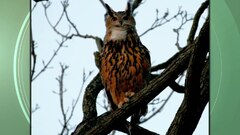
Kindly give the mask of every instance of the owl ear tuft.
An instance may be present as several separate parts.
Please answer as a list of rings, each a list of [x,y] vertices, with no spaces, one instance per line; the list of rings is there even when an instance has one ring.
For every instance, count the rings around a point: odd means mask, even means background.
[[[109,5],[105,3],[105,7],[107,11],[107,14],[111,16],[113,16],[114,11],[111,9]]]
[[[132,8],[130,3],[128,1],[127,6],[125,10],[125,12],[126,12],[128,16],[132,14]]]

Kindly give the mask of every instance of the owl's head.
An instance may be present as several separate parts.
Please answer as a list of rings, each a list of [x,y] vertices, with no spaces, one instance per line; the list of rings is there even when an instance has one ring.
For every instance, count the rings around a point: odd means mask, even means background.
[[[136,24],[133,16],[132,15],[131,7],[130,3],[127,3],[127,6],[125,10],[126,11],[122,11],[116,12],[112,9],[110,8],[108,4],[105,4],[106,10],[107,8],[107,13],[105,14],[105,18],[106,28],[109,29],[114,28],[118,28],[127,30],[129,28],[134,28]]]

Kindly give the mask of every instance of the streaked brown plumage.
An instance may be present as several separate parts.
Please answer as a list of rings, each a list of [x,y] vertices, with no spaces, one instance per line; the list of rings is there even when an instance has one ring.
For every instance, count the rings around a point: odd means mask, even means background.
[[[111,104],[112,109],[121,108],[124,103],[128,102],[130,97],[132,97],[135,93],[139,91],[147,84],[150,73],[150,65],[151,67],[149,51],[141,42],[136,31],[135,25],[135,21],[132,15],[129,2],[125,11],[115,12],[106,4],[107,12],[105,20],[106,24],[106,34],[104,40],[104,45],[103,50],[100,56],[100,62],[101,60],[100,68],[100,72],[102,79],[103,84],[105,88],[108,98]],[[140,107],[140,112],[136,114],[139,115],[137,119],[146,112],[146,106]]]

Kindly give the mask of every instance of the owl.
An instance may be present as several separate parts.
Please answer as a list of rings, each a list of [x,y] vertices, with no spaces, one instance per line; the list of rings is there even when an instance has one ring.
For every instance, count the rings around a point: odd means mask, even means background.
[[[111,107],[114,110],[122,107],[124,103],[128,102],[132,96],[136,93],[142,90],[147,84],[150,77],[150,67],[151,67],[149,51],[141,42],[136,30],[136,23],[134,18],[132,14],[131,7],[130,3],[128,3],[125,11],[116,12],[112,9],[106,4],[107,13],[105,15],[105,19],[106,33],[104,39],[104,44],[103,49],[100,55],[100,73],[103,85],[104,85]],[[141,116],[145,114],[147,110],[147,106],[140,106],[138,112],[134,113],[131,119],[134,123],[138,123]]]

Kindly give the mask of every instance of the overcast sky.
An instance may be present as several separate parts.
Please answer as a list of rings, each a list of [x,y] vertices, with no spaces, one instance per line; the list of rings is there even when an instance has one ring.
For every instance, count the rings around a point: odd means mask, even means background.
[[[32,84],[32,104],[33,108],[37,104],[41,107],[36,112],[32,114],[32,135],[57,135],[61,130],[61,125],[58,121],[63,119],[60,110],[59,97],[52,91],[58,91],[58,83],[55,78],[60,75],[60,62],[70,66],[68,70],[67,69],[64,83],[64,87],[68,90],[65,94],[65,106],[66,110],[72,104],[72,100],[76,98],[78,92],[82,84],[82,79],[83,69],[87,73],[92,70],[93,72],[83,87],[85,87],[98,72],[98,70],[95,66],[93,52],[97,51],[95,41],[91,39],[74,38],[64,44],[68,47],[63,47],[51,64],[49,69],[39,76]],[[104,14],[106,12],[98,0],[91,0],[87,1],[79,0],[69,0],[68,14],[73,23],[75,24],[81,34],[89,34],[103,38],[105,33]],[[145,0],[143,5],[142,5],[136,10],[137,14],[135,18],[136,19],[138,35],[140,34],[150,27],[155,19],[156,9],[160,10],[158,15],[162,16],[168,9],[171,17],[178,11],[179,7],[187,11],[189,16],[193,16],[203,0],[177,0],[173,1],[165,0]],[[172,56],[178,51],[176,46],[174,45],[176,41],[176,35],[173,31],[173,28],[177,28],[180,23],[180,18],[171,22],[148,33],[141,38],[142,43],[149,49],[151,57],[152,65],[155,65],[165,61]],[[36,71],[39,71],[42,67],[42,60],[46,61],[49,60],[54,51],[58,46],[57,42],[61,42],[61,37],[56,34],[49,25],[46,20],[42,4],[38,3],[32,14],[32,22],[33,38],[37,44],[36,52],[37,54],[37,60]],[[150,130],[161,134],[165,134],[171,123],[182,100],[183,96],[182,94],[174,93],[172,97],[162,112],[158,114],[152,119],[142,125],[140,125]],[[48,10],[51,22],[55,24],[58,18],[61,14],[62,8],[60,0],[50,0],[52,3]],[[208,105],[207,105],[194,135],[208,135]],[[80,101],[77,106],[71,124],[74,128],[82,119],[82,114],[81,105],[83,93],[82,92]],[[127,0],[104,0],[116,11],[124,10],[127,2]],[[181,32],[179,44],[183,47],[186,43],[186,39],[191,25],[190,21]],[[62,21],[57,28],[64,33],[68,32],[69,26],[66,21]],[[171,90],[167,89],[160,94],[160,99],[164,100]],[[102,91],[97,102],[102,104],[103,100],[103,93]],[[98,108],[99,114],[103,113],[104,111],[99,105]],[[36,2],[32,2],[33,6]]]

